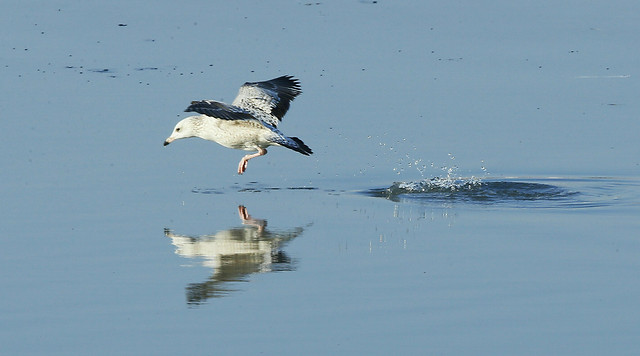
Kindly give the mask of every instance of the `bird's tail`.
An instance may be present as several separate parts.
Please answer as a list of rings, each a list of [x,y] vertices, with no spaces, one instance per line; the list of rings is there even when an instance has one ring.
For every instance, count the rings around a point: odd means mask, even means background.
[[[303,141],[296,137],[288,137],[285,143],[282,144],[283,146],[298,152],[304,155],[309,155],[313,153],[310,147],[307,146]]]

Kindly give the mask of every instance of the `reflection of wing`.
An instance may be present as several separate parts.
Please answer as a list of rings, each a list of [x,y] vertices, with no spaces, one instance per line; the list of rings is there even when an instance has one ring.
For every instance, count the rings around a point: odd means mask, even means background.
[[[211,100],[203,100],[199,101],[192,101],[190,106],[184,112],[195,112],[216,118],[227,120],[253,120],[257,121],[255,117],[250,113],[242,108]]]
[[[258,111],[268,115],[268,118],[261,118],[275,127],[289,109],[292,100],[301,93],[300,84],[298,80],[291,76],[282,76],[271,80],[260,82],[247,82],[240,88],[237,96],[231,105],[253,112]]]
[[[298,227],[281,231],[271,231],[266,228],[267,220],[251,218],[244,206],[239,206],[238,211],[240,218],[245,226],[221,231],[213,235],[190,236],[174,234],[171,230],[165,228],[165,235],[171,238],[177,254],[187,258],[204,258],[203,265],[213,268],[213,274],[204,282],[190,284],[187,288],[188,304],[199,304],[205,302],[208,298],[225,296],[234,290],[230,283],[246,281],[251,274],[273,271],[290,271],[295,269],[295,261],[288,257],[281,249],[287,242],[302,234],[304,228]]]
[[[187,302],[190,304],[200,304],[205,302],[210,298],[224,297],[237,290],[233,288],[233,283],[242,282],[246,282],[251,274],[272,271],[290,271],[295,270],[295,262],[283,251],[277,250],[267,256],[261,255],[244,254],[223,256],[220,260],[221,264],[206,281],[198,283],[190,283],[187,287]],[[268,265],[269,270],[265,270],[261,269]]]

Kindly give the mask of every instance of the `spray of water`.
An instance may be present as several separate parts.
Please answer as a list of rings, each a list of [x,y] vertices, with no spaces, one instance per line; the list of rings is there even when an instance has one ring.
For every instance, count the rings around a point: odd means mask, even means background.
[[[423,179],[417,181],[401,182],[397,182],[387,189],[390,194],[412,193],[433,192],[453,192],[461,190],[477,188],[482,185],[482,178],[473,176],[469,177],[462,177],[458,172],[458,167],[455,163],[455,157],[451,152],[448,155],[450,162],[438,168],[443,173],[430,178],[425,177],[429,168],[436,169],[435,165],[432,161],[429,165],[423,163],[421,159],[415,160],[406,155],[407,162],[406,167],[417,169]],[[405,170],[401,164],[398,168],[394,169],[398,175]],[[483,161],[481,169],[484,173],[485,178],[488,174]]]

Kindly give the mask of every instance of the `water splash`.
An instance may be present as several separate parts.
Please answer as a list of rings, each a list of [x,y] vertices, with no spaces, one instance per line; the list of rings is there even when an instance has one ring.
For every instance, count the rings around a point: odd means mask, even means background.
[[[462,190],[470,190],[482,185],[482,180],[476,177],[464,178],[461,177],[455,178],[448,174],[446,177],[435,177],[430,179],[426,179],[416,182],[396,182],[386,190],[391,194],[420,193],[431,192],[454,192]]]
[[[448,176],[443,178],[439,177],[413,182],[397,182],[386,188],[372,189],[362,193],[376,197],[381,197],[395,202],[404,201],[412,201],[422,203],[448,203],[509,204],[515,206],[565,207],[570,206],[578,206],[581,202],[577,201],[578,192],[553,185],[542,183],[510,181],[490,181],[479,179],[474,177],[466,178]]]
[[[408,162],[407,166],[417,168],[423,179],[416,182],[397,182],[387,189],[390,194],[437,192],[453,192],[461,190],[468,190],[482,185],[482,179],[472,176],[468,179],[457,174],[458,166],[453,163],[455,156],[450,152],[448,156],[452,164],[441,166],[440,170],[446,174],[442,177],[438,176],[431,178],[424,178],[429,167],[425,164],[423,164],[421,159],[413,160],[407,155]],[[483,162],[482,169],[486,177],[488,174]],[[435,163],[430,163],[430,168],[435,168]],[[404,170],[401,168],[396,171],[399,174]]]

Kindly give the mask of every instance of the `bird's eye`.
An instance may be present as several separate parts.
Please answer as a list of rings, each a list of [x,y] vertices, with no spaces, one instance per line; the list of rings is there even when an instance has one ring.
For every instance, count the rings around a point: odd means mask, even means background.
[[[178,132],[182,129],[180,128],[176,128],[176,130],[174,131]]]

